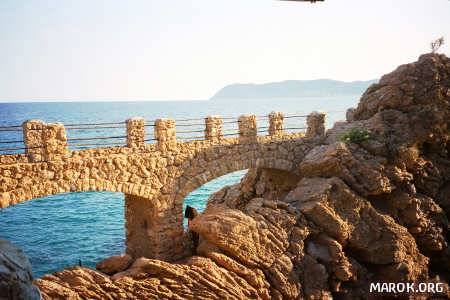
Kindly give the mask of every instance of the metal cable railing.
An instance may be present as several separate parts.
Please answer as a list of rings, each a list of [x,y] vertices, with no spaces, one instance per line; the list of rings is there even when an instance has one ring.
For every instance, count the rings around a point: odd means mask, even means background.
[[[67,144],[73,151],[87,146],[126,146],[126,137],[121,130],[126,129],[126,122],[120,122],[84,123],[76,123],[64,124],[67,134]],[[205,122],[198,122],[207,119],[206,118],[197,118],[175,119],[175,122],[181,122],[181,124],[176,124],[176,127],[187,127],[186,131],[182,129],[176,131],[176,139],[183,141],[195,140],[199,139],[203,140],[208,139],[203,136],[192,134],[190,133],[201,133],[205,132]],[[31,149],[42,148],[42,146],[38,147],[19,147],[1,148],[1,145],[11,145],[25,143],[15,132],[23,132],[22,125],[2,125],[0,128],[0,134],[5,133],[11,140],[0,141],[0,152],[7,152]],[[239,135],[237,127],[239,123],[238,117],[232,116],[221,117],[223,130],[222,137],[235,137]],[[261,122],[262,126],[257,128],[257,133],[267,132],[270,126],[265,126],[269,124],[270,115],[255,115],[256,119]],[[293,130],[303,130],[307,127],[301,127],[297,124],[285,122],[285,126],[284,131]],[[153,142],[157,141],[154,131],[145,132],[144,142]],[[295,114],[297,115],[285,115],[284,119],[306,118],[308,115]],[[144,127],[155,127],[154,120],[145,120]],[[106,131],[119,134],[112,134],[105,136]],[[95,131],[95,136],[88,135],[87,133]],[[341,111],[332,111],[330,113],[343,112]],[[39,128],[27,130],[43,130]],[[187,128],[192,127],[192,131]],[[186,122],[194,122],[192,123],[184,123]]]
[[[76,127],[66,128],[69,130],[90,130],[107,129],[123,129],[127,127],[123,126],[97,126],[95,127]]]
[[[0,132],[22,132],[22,130],[20,129],[0,129]]]
[[[96,137],[78,138],[68,138],[67,141],[75,141],[92,140],[98,140],[115,139],[120,139],[127,138],[127,136],[114,136],[110,137]]]
[[[34,147],[26,147],[10,148],[4,148],[0,149],[0,151],[4,152],[9,151],[23,150],[34,149],[45,148],[42,146],[38,146]]]
[[[80,126],[92,126],[113,125],[126,124],[126,122],[106,122],[102,123],[89,123],[71,124],[64,124],[65,127]]]
[[[110,145],[119,146],[124,146],[127,144],[123,143],[85,143],[83,144],[71,144],[70,146],[78,147],[89,146],[112,146]]]
[[[20,143],[24,143],[24,142],[23,140],[20,140],[16,141],[0,141],[0,144],[9,144]]]
[[[0,126],[0,129],[17,128],[22,128],[22,126],[20,125],[9,125],[7,126]]]

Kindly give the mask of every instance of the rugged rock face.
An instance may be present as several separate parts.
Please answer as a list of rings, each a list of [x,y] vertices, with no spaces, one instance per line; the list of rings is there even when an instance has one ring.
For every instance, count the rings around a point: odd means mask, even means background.
[[[349,110],[346,121],[337,123],[327,134],[322,144],[312,149],[301,159],[300,176],[273,169],[251,169],[239,184],[225,188],[209,197],[207,210],[191,222],[191,229],[202,237],[195,253],[174,264],[143,258],[137,259],[127,270],[110,276],[88,269],[75,267],[35,280],[45,299],[215,299],[375,299],[377,295],[368,293],[369,282],[385,280],[450,282],[449,212],[450,208],[450,59],[443,55],[427,54],[420,57],[418,62],[402,66],[388,74],[364,93],[357,108]],[[355,128],[371,130],[376,139],[358,143],[338,141],[338,137]],[[415,296],[425,300],[427,295]]]
[[[31,272],[31,266],[23,251],[3,238],[0,238],[0,300],[19,300],[23,299],[36,300],[40,299],[40,294],[38,288],[34,285],[32,283],[33,278]]]
[[[129,267],[132,262],[132,257],[126,254],[122,254],[118,256],[113,256],[108,258],[101,261],[96,265],[96,269],[106,274],[113,274],[124,271],[125,270]]]

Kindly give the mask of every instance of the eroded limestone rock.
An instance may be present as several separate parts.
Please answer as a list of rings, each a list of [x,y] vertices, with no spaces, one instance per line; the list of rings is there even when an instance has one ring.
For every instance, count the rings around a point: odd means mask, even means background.
[[[106,274],[110,275],[121,272],[125,270],[129,267],[133,260],[131,256],[126,254],[122,254],[118,256],[113,256],[105,259],[96,264],[96,269]]]
[[[317,135],[283,145],[263,145],[265,152],[248,144],[232,153],[241,161],[230,161],[224,153],[229,150],[224,147],[195,153],[181,144],[176,144],[178,155],[142,160],[142,164],[168,166],[168,171],[159,173],[147,181],[146,171],[136,168],[127,172],[110,168],[120,180],[132,180],[160,188],[178,175],[176,166],[183,165],[186,174],[169,186],[183,189],[174,207],[179,210],[185,194],[208,180],[231,170],[252,168],[239,184],[225,188],[211,196],[206,211],[194,219],[190,228],[202,236],[195,256],[189,256],[172,264],[155,259],[139,258],[126,270],[111,277],[89,269],[74,267],[39,279],[35,282],[43,292],[44,299],[138,299],[149,298],[200,299],[376,299],[368,293],[369,282],[374,280],[415,281],[436,280],[449,283],[450,256],[448,219],[450,186],[450,59],[443,55],[429,54],[420,57],[418,62],[399,67],[365,92],[358,107],[347,112],[347,121],[338,123],[324,135],[324,129],[309,130]],[[358,144],[338,142],[339,137],[352,128],[364,128],[373,131],[376,139]],[[242,143],[254,139],[256,120],[251,116],[245,116],[240,125]],[[140,158],[126,156],[110,163],[137,166]],[[7,174],[7,186],[21,185],[13,175],[19,172],[12,167]],[[83,165],[76,175],[87,179],[97,172]],[[40,170],[50,178],[59,172],[58,165],[50,165]],[[156,208],[172,204],[168,196],[153,202]],[[155,218],[154,222],[164,228],[172,223]],[[277,134],[280,121],[279,117],[272,127]],[[268,156],[255,158],[258,153]],[[322,124],[323,120],[317,117],[317,122]]]
[[[0,237],[0,299],[17,300],[27,299],[32,300],[40,300],[40,294],[38,288],[32,283],[33,279],[31,271],[31,265],[21,249],[4,239]]]

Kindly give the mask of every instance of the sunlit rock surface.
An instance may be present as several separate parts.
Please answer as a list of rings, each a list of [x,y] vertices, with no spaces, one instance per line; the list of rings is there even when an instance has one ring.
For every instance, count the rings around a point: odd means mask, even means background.
[[[337,123],[334,128],[328,131],[323,143],[300,154],[300,176],[273,169],[251,169],[239,184],[224,188],[210,197],[206,211],[192,220],[191,229],[202,236],[195,255],[190,255],[174,264],[152,259],[139,258],[126,270],[110,276],[87,268],[73,267],[35,281],[46,299],[375,299],[375,294],[368,294],[369,282],[376,280],[419,281],[432,280],[449,283],[450,258],[448,214],[450,207],[450,59],[443,55],[427,54],[420,57],[418,62],[401,66],[393,72],[382,77],[379,83],[370,87],[361,98],[359,106],[349,111],[347,121]],[[339,137],[352,128],[361,128],[373,131],[375,139],[360,143],[340,142]]]

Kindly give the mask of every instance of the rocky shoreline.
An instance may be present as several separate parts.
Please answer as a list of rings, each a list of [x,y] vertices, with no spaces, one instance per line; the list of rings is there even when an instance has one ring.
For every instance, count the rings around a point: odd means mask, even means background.
[[[97,271],[77,266],[34,280],[42,293],[43,299],[380,299],[380,295],[369,293],[369,282],[394,281],[436,282],[448,284],[450,280],[450,254],[448,217],[450,210],[450,59],[444,55],[424,54],[416,62],[398,67],[395,71],[384,76],[364,93],[357,108],[348,110],[346,121],[339,122],[322,137],[318,137],[318,145],[301,157],[300,176],[276,169],[250,169],[239,184],[226,187],[211,196],[206,210],[191,221],[190,229],[200,234],[200,244],[195,250],[191,247],[186,234],[186,254],[183,260],[171,263],[154,259],[140,258],[134,261],[125,256],[112,258],[99,264]],[[340,137],[356,129],[373,133],[373,139],[340,141]],[[423,294],[392,296],[398,299],[448,299],[450,295],[447,288],[446,294],[432,295]]]

